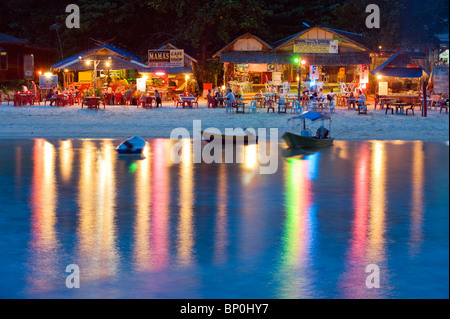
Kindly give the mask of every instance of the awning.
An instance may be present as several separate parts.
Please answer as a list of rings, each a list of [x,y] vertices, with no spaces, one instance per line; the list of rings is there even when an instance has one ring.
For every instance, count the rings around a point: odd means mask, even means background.
[[[308,119],[312,121],[314,121],[320,119],[331,119],[331,117],[327,115],[323,114],[313,111],[304,111],[306,112],[302,112],[300,115],[292,117],[289,120],[301,118]]]
[[[390,77],[411,78],[419,78],[423,76],[424,71],[420,68],[401,68],[387,67],[383,69],[378,73],[379,75]]]
[[[264,63],[273,64],[275,63],[293,65],[294,63],[294,59],[300,55],[292,52],[275,52],[253,51],[234,51],[232,52],[222,52],[220,61],[238,64],[243,63],[243,64],[250,63]],[[312,53],[302,54],[302,59],[306,60],[308,65],[333,66],[358,65],[363,64],[371,64],[371,58],[369,54],[365,52],[342,52],[340,53]]]

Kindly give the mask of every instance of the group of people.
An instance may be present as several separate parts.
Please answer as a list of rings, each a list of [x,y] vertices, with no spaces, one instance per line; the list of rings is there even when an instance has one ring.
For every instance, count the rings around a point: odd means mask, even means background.
[[[239,100],[243,101],[242,100],[242,98],[243,94],[241,89],[236,87],[235,91],[230,87],[229,87],[224,91],[226,92],[222,92],[221,88],[217,87],[214,91],[214,93],[210,88],[208,91],[207,95],[207,99],[208,103],[212,103],[214,109],[220,105],[223,106],[225,101],[227,106],[232,106],[232,104]]]

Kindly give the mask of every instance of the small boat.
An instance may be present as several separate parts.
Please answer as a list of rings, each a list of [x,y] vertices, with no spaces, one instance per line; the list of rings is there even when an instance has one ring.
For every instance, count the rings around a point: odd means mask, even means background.
[[[290,148],[319,148],[331,146],[333,144],[334,138],[330,137],[331,116],[312,111],[306,111],[298,115],[288,119],[285,131],[282,138]],[[306,125],[306,120],[313,122],[321,120],[322,124],[318,129],[315,136],[313,136],[310,129]],[[329,127],[327,130],[323,124],[326,119],[329,123]]]
[[[137,136],[134,136],[129,138],[124,141],[118,146],[117,145],[116,149],[119,154],[141,154],[144,147],[145,147],[146,143],[141,137]]]
[[[216,131],[209,131],[207,130],[201,131],[203,139],[209,142],[218,139],[222,141],[222,143],[226,143],[230,142],[234,144],[238,143],[249,144],[253,144],[258,143],[258,135],[253,135],[251,131],[245,129],[241,132],[237,131],[232,135],[227,135],[215,132]]]

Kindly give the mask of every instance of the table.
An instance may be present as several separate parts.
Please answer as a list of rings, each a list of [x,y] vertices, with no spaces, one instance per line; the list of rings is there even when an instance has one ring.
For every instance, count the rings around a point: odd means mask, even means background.
[[[69,102],[70,96],[67,94],[58,94],[55,100],[55,101],[56,106],[66,106]]]
[[[194,97],[184,97],[184,96],[180,98],[183,103],[183,108],[187,107],[192,108],[192,102],[196,101],[196,98]]]
[[[245,104],[246,104],[248,103],[240,102],[236,104],[236,113],[245,113]],[[240,111],[240,108],[242,108],[242,111]]]
[[[322,113],[324,108],[324,104],[325,105],[328,103],[325,101],[314,101],[313,104],[314,111]],[[320,107],[320,111],[318,110],[316,110],[316,106],[319,106]]]
[[[259,107],[263,107],[263,102],[265,101],[265,97],[263,96],[253,96],[252,99],[257,101],[257,103],[261,106]]]
[[[405,103],[393,103],[395,107],[395,114],[398,115],[404,115],[404,111]]]
[[[99,107],[99,105],[100,97],[92,96],[88,96],[90,97],[84,97],[84,98],[87,102],[87,107],[91,109],[95,108],[98,109]],[[82,107],[83,109],[83,104]]]
[[[23,93],[19,93],[19,94],[21,98],[21,104],[26,105],[28,102],[30,105],[30,107],[33,103],[33,99],[35,96],[35,95],[31,93],[21,92]]]
[[[356,101],[358,101],[358,99],[356,98],[349,98],[345,99],[347,100],[347,105],[348,109],[351,109],[356,110]],[[350,105],[353,105],[353,107],[350,107]]]

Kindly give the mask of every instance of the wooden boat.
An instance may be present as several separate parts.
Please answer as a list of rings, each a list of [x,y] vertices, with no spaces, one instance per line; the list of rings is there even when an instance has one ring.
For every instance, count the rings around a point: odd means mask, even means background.
[[[329,137],[330,129],[326,129],[323,125],[319,128],[316,135],[312,137],[311,130],[306,127],[306,120],[313,122],[320,120],[322,121],[327,120],[331,123],[331,118],[327,115],[312,111],[304,111],[300,115],[292,117],[288,120],[287,127],[282,137],[282,138],[290,148],[319,148],[331,146],[335,138]],[[300,124],[302,128],[299,128]]]
[[[251,132],[245,129],[241,132],[238,131],[234,133],[236,134],[231,135],[219,134],[217,132],[205,130],[206,131],[201,131],[203,139],[209,142],[210,142],[217,139],[222,141],[222,143],[231,143],[235,144],[239,142],[239,143],[243,143],[244,145],[249,144],[253,144],[258,143],[258,136],[251,134]]]
[[[118,146],[117,145],[116,149],[119,154],[141,154],[144,147],[145,147],[146,143],[141,137],[137,136],[134,136],[129,138],[124,141]]]

